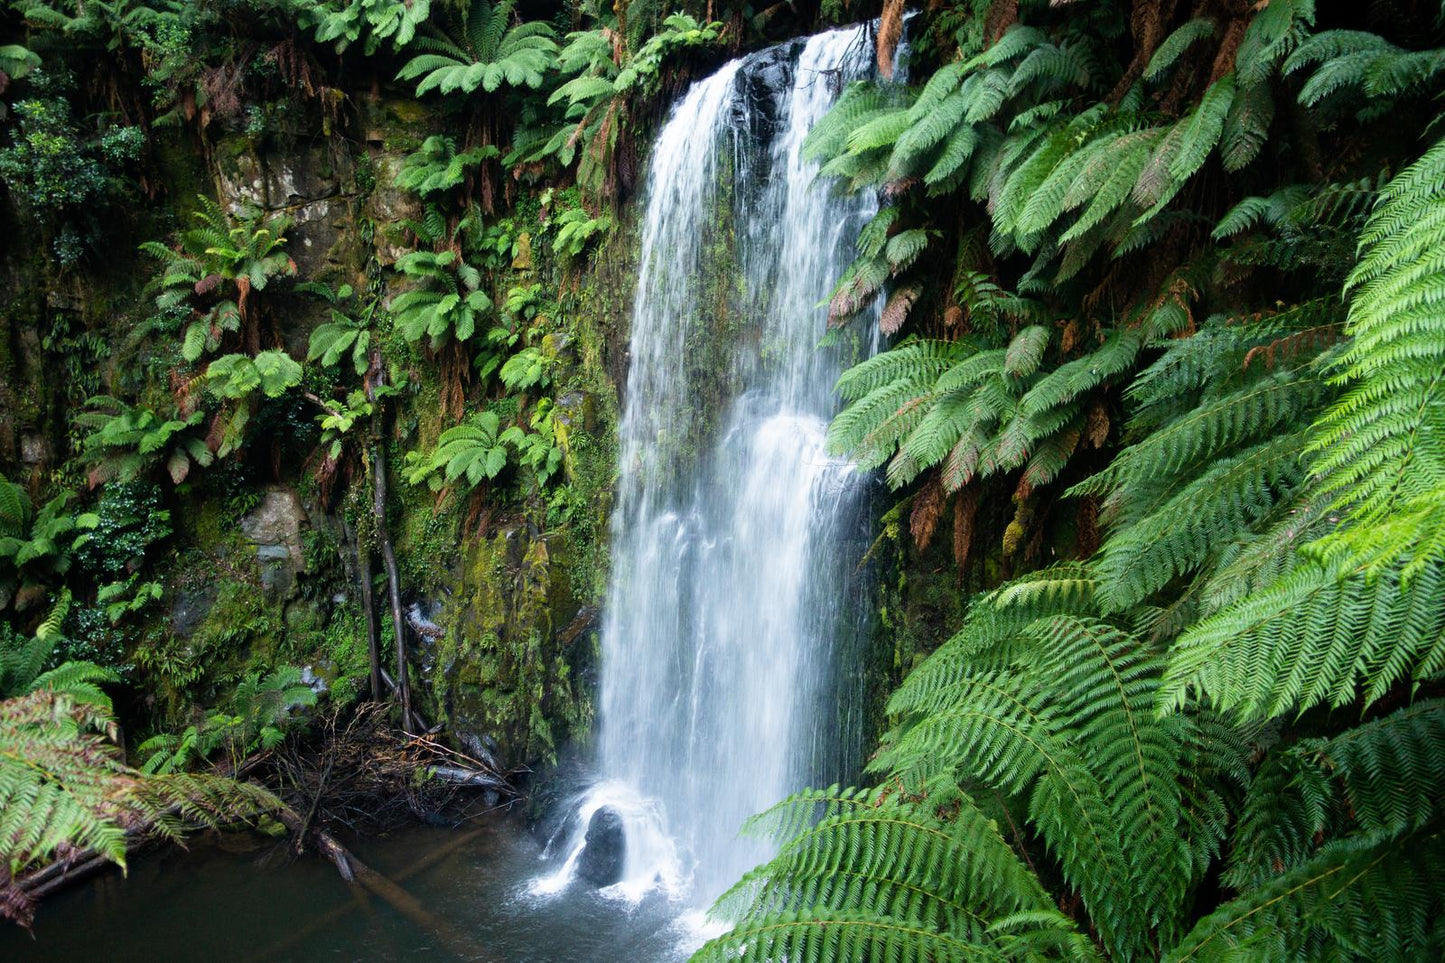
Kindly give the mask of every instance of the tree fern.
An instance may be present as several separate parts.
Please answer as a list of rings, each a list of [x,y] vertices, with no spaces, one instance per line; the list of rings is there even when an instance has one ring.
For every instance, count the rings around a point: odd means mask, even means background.
[[[493,412],[483,412],[441,433],[435,450],[429,455],[413,452],[407,456],[407,479],[412,484],[427,484],[435,491],[446,485],[459,483],[470,489],[484,481],[495,477],[505,468],[508,460],[508,449],[499,434],[499,419]]]
[[[1216,462],[1176,492],[1157,491],[1141,509],[1141,515],[1110,537],[1101,550],[1098,572],[1103,583],[1100,595],[1109,610],[1130,608],[1169,584],[1173,579],[1196,570],[1229,539],[1263,519],[1278,500],[1303,478],[1301,455],[1306,442],[1303,432],[1259,444]]]
[[[552,67],[558,50],[551,27],[541,20],[513,25],[514,0],[471,0],[445,29],[437,27],[414,41],[416,48],[427,51],[411,58],[397,74],[397,80],[416,80],[417,97],[436,90],[444,94],[459,92],[470,94],[480,89],[490,94],[505,86],[536,89],[541,86],[544,74]]]
[[[1160,44],[1151,57],[1143,72],[1144,80],[1157,81],[1173,66],[1192,45],[1200,41],[1214,36],[1217,26],[1212,18],[1196,18],[1188,21],[1177,28]]]
[[[111,699],[99,686],[116,682],[120,679],[115,671],[88,661],[66,661],[47,669],[47,664],[53,661],[56,647],[63,639],[61,627],[71,607],[71,593],[63,589],[59,599],[28,640],[10,633],[0,636],[0,699],[12,698],[44,690],[104,712],[112,711]]]
[[[1034,876],[968,795],[948,791],[915,801],[880,792],[835,789],[803,792],[751,821],[752,831],[768,831],[784,845],[778,857],[752,873],[721,898],[715,912],[738,923],[728,935],[705,946],[697,959],[774,959],[780,951],[786,958],[861,959],[895,958],[890,953],[904,953],[903,958],[1013,959],[1048,942],[1088,958],[1093,952],[1071,922],[1056,911]]]
[[[89,476],[92,486],[111,480],[132,481],[162,466],[174,485],[183,482],[194,466],[208,467],[216,457],[203,438],[190,432],[204,421],[205,411],[195,411],[185,417],[164,418],[151,410],[133,406],[109,396],[97,396],[87,400],[91,410],[76,414],[72,420],[79,427],[92,429],[81,441],[81,452],[92,465]]]
[[[398,259],[395,266],[398,271],[417,282],[417,286],[396,295],[390,306],[398,329],[407,340],[416,341],[425,338],[434,351],[452,341],[463,342],[474,336],[480,321],[493,313],[493,303],[489,295],[480,288],[481,273],[452,250],[437,252],[420,250],[409,252]]]
[[[485,160],[498,156],[499,152],[495,146],[476,147],[463,151],[457,151],[455,142],[450,138],[434,134],[424,140],[419,150],[407,156],[396,179],[397,186],[423,197],[452,190],[462,184],[468,168],[475,167]]]
[[[1304,863],[1327,843],[1358,831],[1377,839],[1393,838],[1424,828],[1441,816],[1441,800],[1445,798],[1445,770],[1437,749],[1445,735],[1445,705],[1438,700],[1426,700],[1333,737],[1304,739],[1272,755],[1251,784],[1231,845],[1230,867],[1226,878],[1237,888],[1257,884]]]
[[[1317,374],[1306,368],[1281,368],[1218,398],[1204,398],[1200,404],[1170,420],[1149,421],[1151,432],[1126,449],[1103,471],[1078,487],[1078,491],[1109,492],[1111,511],[1124,519],[1138,514],[1138,508],[1128,508],[1136,493],[1161,480],[1176,477],[1250,441],[1274,437],[1314,415],[1328,396],[1328,388]]]
[[[1261,83],[1274,72],[1279,63],[1304,39],[1315,22],[1316,13],[1314,0],[1274,0],[1260,9],[1250,21],[1235,56],[1235,64],[1240,83],[1247,87]]]
[[[1175,181],[1183,181],[1197,172],[1223,136],[1225,125],[1237,94],[1237,84],[1234,74],[1227,74],[1210,86],[1191,115],[1182,121],[1183,131],[1177,154],[1171,160],[1169,170]]]
[[[317,42],[332,43],[339,54],[360,39],[367,56],[373,55],[387,42],[397,50],[405,47],[414,39],[418,27],[425,23],[430,15],[430,0],[343,0],[339,2],[322,2],[318,0],[304,0],[299,5],[300,26],[314,28]]]
[[[1072,883],[1080,888],[1095,924],[1116,953],[1141,944],[1152,930],[1172,927],[1185,888],[1188,858],[1176,830],[1180,805],[1176,780],[1180,735],[1172,722],[1158,723],[1151,713],[1159,668],[1139,652],[1136,641],[1103,622],[1062,615],[1040,619],[1022,628],[1016,663],[1005,668],[969,667],[969,662],[953,660],[942,677],[924,672],[905,682],[890,702],[889,712],[914,721],[891,735],[871,766],[896,772],[909,783],[953,774],[1029,798],[1029,815],[1057,855]],[[1129,906],[1120,885],[1151,894],[1146,905]],[[1063,671],[1072,682],[1055,690],[1054,675]]]

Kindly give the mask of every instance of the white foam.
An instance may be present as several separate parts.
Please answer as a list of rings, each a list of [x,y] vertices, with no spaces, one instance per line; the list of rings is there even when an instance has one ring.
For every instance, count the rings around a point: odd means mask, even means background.
[[[579,797],[573,808],[574,815],[561,832],[567,855],[555,871],[537,878],[528,886],[528,892],[536,896],[553,896],[566,890],[576,878],[577,866],[584,848],[587,827],[595,814],[605,808],[616,812],[621,819],[625,843],[622,879],[598,890],[600,895],[634,906],[656,891],[671,899],[684,900],[690,888],[691,876],[683,864],[674,841],[668,832],[661,803],[643,796],[623,781],[611,780],[596,784]]]

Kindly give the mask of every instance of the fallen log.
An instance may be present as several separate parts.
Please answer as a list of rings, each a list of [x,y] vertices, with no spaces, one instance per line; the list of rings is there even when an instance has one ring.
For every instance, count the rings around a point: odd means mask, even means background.
[[[416,924],[432,933],[445,944],[451,952],[473,961],[484,961],[488,959],[484,950],[467,935],[446,920],[433,914],[416,898],[395,882],[358,859],[341,844],[323,830],[315,829],[312,834],[317,850],[331,860],[347,884],[359,884]],[[281,822],[294,832],[303,828],[302,819],[287,806],[277,815]]]
[[[448,921],[432,913],[416,898],[396,883],[354,859],[358,881],[375,895],[381,898],[417,925],[431,932],[441,940],[453,954],[472,961],[484,961],[489,959],[482,947]]]
[[[254,959],[255,963],[269,959],[323,930],[359,908],[370,909],[366,899],[367,890],[362,887],[352,887],[353,899],[323,914],[260,952]],[[454,836],[393,875],[393,879],[399,883],[423,872],[486,831],[483,827]]]
[[[56,890],[85,878],[106,867],[115,865],[111,860],[90,850],[82,850],[73,855],[51,863],[32,874],[18,881],[19,886],[32,901],[38,901]]]

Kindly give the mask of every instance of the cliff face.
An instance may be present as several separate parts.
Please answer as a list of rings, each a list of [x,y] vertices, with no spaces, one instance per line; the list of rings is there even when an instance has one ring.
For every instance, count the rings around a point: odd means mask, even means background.
[[[36,503],[65,488],[123,530],[136,530],[142,516],[164,516],[163,525],[118,565],[160,586],[157,600],[112,624],[97,617],[72,626],[73,635],[92,629],[90,646],[147,694],[144,719],[165,727],[223,699],[233,681],[281,662],[309,665],[326,684],[353,691],[365,684],[366,654],[356,550],[374,540],[365,463],[328,466],[314,421],[318,412],[296,393],[325,395],[329,376],[310,367],[300,388],[255,412],[248,439],[231,457],[172,486],[162,474],[92,486],[71,419],[92,395],[168,404],[185,375],[145,326],[154,312],[148,284],[157,267],[137,246],[188,224],[203,193],[234,215],[246,211],[289,218],[285,247],[299,282],[374,292],[383,311],[410,282],[390,268],[416,244],[405,223],[425,216],[421,199],[397,184],[407,156],[449,123],[437,109],[361,90],[347,94],[348,109],[332,119],[313,114],[265,134],[209,131],[199,144],[168,134],[150,157],[152,194],[116,208],[93,251],[59,270],[30,211],[12,191],[4,195],[3,222],[11,238],[0,260],[0,474],[27,487]],[[630,232],[618,229],[604,250],[579,257],[554,252],[549,186],[511,184],[507,215],[487,218],[505,250],[487,271],[481,286],[499,307],[516,291],[528,292],[526,337],[545,359],[549,384],[502,403],[529,409],[545,396],[560,457],[553,485],[486,485],[470,494],[410,486],[404,477],[405,452],[434,448],[440,433],[469,413],[493,406],[469,360],[379,331],[398,388],[382,430],[392,477],[388,521],[400,564],[419,705],[426,717],[493,746],[510,765],[549,759],[563,740],[585,734],[592,716],[586,674],[593,660],[592,622],[605,582],[608,507],[615,468],[616,374],[625,368],[626,305],[630,294]],[[292,287],[265,295],[262,345],[305,363],[311,334],[331,318],[332,305]],[[44,608],[39,597],[15,618],[21,625]],[[443,403],[442,394],[461,388],[462,404]]]

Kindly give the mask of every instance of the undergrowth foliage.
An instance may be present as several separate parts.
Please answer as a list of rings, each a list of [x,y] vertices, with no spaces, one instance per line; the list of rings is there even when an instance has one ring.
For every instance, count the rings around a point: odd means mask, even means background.
[[[178,840],[188,826],[211,825],[247,818],[280,804],[260,787],[219,777],[182,773],[147,777],[126,765],[114,741],[115,724],[106,707],[78,699],[45,685],[30,693],[0,702],[0,916],[28,924],[33,915],[33,904],[14,879],[58,852],[90,849],[124,868],[130,839],[150,835]]]
[[[1311,0],[1276,0],[1224,10],[1216,5],[980,3],[918,17],[912,85],[858,83],[811,134],[808,149],[843,190],[879,190],[885,201],[831,299],[830,323],[843,326],[884,298],[883,333],[901,339],[843,374],[829,443],[903,493],[921,546],[955,507],[1012,499],[1013,516],[1001,536],[1002,584],[969,600],[963,626],[903,680],[888,704],[889,729],[869,765],[872,788],[800,792],[749,825],[776,840],[779,855],[744,878],[714,909],[733,929],[698,952],[697,960],[1232,959],[1429,959],[1445,952],[1445,881],[1439,869],[1445,822],[1445,569],[1445,337],[1445,141],[1433,143],[1443,50],[1438,8],[1405,3],[1397,20],[1317,10]],[[1050,559],[1037,532],[1066,523],[1078,534],[1073,560]],[[982,530],[971,521],[954,548],[961,567]]]

